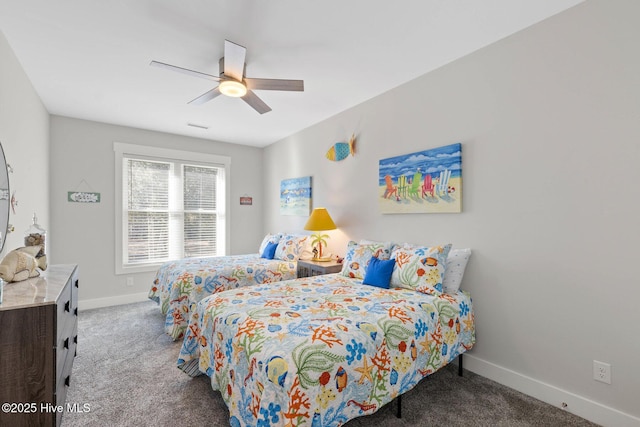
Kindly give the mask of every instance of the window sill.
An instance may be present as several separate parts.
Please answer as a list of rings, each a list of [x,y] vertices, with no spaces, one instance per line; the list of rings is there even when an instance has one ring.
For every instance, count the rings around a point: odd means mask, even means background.
[[[156,272],[164,262],[158,262],[158,263],[138,265],[130,265],[126,266],[124,265],[116,266],[116,275],[120,275],[140,273],[151,272]]]

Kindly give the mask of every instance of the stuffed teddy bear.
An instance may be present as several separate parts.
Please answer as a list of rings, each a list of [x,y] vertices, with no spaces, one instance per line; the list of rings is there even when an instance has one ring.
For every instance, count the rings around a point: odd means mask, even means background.
[[[0,263],[0,277],[7,282],[11,282],[22,281],[32,277],[36,277],[40,274],[37,267],[44,271],[47,266],[46,256],[35,258],[42,249],[42,246],[31,246],[18,248],[8,253]]]

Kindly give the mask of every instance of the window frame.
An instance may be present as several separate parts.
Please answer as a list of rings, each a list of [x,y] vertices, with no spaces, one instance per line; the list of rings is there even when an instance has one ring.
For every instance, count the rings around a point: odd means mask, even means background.
[[[224,248],[224,253],[219,255],[227,255],[230,251],[230,223],[229,219],[230,211],[230,187],[231,157],[191,151],[170,149],[151,146],[114,142],[113,146],[115,157],[115,269],[116,275],[156,271],[164,262],[145,263],[140,265],[131,266],[124,263],[123,256],[126,252],[124,247],[128,238],[123,234],[125,230],[123,217],[125,213],[126,200],[126,194],[123,190],[123,159],[128,156],[143,159],[176,162],[185,162],[193,165],[216,166],[223,167],[225,175],[222,198],[225,204],[224,209],[220,215],[219,223],[224,232],[223,241],[220,246]]]

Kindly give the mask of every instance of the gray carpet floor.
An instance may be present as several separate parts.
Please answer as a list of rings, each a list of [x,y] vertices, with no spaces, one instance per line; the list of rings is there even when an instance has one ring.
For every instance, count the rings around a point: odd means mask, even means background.
[[[63,415],[61,427],[90,426],[229,426],[228,411],[219,393],[212,390],[206,376],[191,378],[176,368],[175,364],[180,347],[180,342],[173,342],[163,331],[163,318],[157,305],[152,301],[83,311],[79,313],[77,357],[74,362],[67,403],[76,404],[83,412],[68,412]],[[425,379],[402,397],[403,417],[399,419],[395,417],[396,405],[393,401],[372,415],[355,419],[347,423],[346,427],[367,426],[515,426],[595,426],[595,424],[468,371],[461,377],[457,376],[457,366],[448,366]]]

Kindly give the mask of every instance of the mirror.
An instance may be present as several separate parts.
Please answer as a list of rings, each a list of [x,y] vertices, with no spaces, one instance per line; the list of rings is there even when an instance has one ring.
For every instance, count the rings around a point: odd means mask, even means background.
[[[8,169],[3,149],[0,142],[0,251],[2,251],[5,243],[9,222],[10,196]]]

